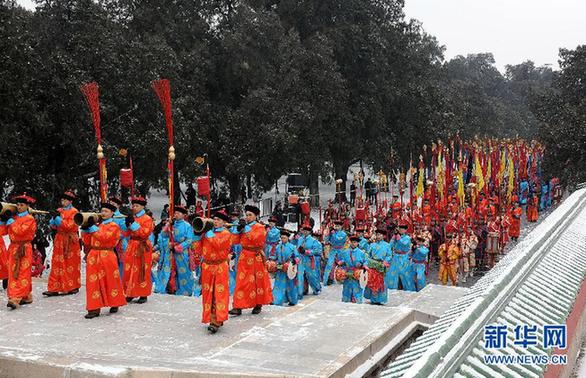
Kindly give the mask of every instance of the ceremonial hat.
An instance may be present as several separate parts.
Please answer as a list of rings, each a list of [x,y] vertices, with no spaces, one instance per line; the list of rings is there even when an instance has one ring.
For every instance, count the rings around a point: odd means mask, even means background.
[[[355,229],[356,232],[364,232],[365,230],[364,226],[357,226]]]
[[[111,202],[118,204],[120,206],[124,205],[123,204],[123,201],[119,198],[115,196],[110,196],[108,200]]]
[[[333,222],[334,224],[338,224],[339,225],[343,224],[343,221],[340,219],[334,219]]]
[[[290,236],[291,234],[291,232],[289,230],[285,229],[281,229],[280,231],[280,235],[283,236]]]
[[[354,234],[352,235],[348,238],[352,241],[360,241],[360,237],[357,235]]]
[[[408,228],[409,226],[407,221],[403,219],[402,218],[399,222],[398,227],[401,228]]]
[[[72,201],[74,201],[76,198],[76,196],[73,190],[67,190],[59,197],[62,199],[66,199]]]
[[[105,208],[110,210],[114,212],[117,210],[116,206],[108,202],[102,202],[100,206],[100,208]]]
[[[143,206],[146,206],[147,202],[145,198],[143,196],[139,195],[131,198],[131,203],[134,204],[139,204]]]
[[[260,209],[257,207],[253,205],[245,205],[245,209],[244,207],[245,212],[250,212],[256,215],[256,216],[260,215]]]
[[[302,230],[305,230],[312,231],[313,229],[311,225],[307,223],[304,223],[302,227]]]
[[[37,202],[36,201],[33,197],[29,196],[26,192],[24,192],[21,194],[13,197],[13,200],[17,203],[24,203],[30,205],[31,205]]]
[[[187,209],[182,205],[175,205],[174,208],[175,211],[182,213],[186,215],[188,214],[188,209]]]
[[[230,220],[229,215],[224,211],[226,210],[222,209],[220,210],[215,212],[213,215],[214,218],[218,218],[226,222]]]
[[[230,213],[231,216],[239,217],[240,215],[240,211],[237,209],[233,209]]]

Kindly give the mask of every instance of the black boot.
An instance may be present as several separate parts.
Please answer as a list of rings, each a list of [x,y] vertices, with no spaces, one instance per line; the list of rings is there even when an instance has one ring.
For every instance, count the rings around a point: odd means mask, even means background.
[[[212,324],[207,327],[209,328],[207,328],[210,334],[215,334],[219,329],[219,327],[215,325],[212,325]]]
[[[230,310],[229,309],[229,314],[231,315],[240,316],[242,314],[242,310],[240,309],[234,308]]]
[[[138,304],[142,304],[147,302],[147,297],[140,297],[137,301]]]
[[[97,310],[92,310],[88,311],[88,312],[84,317],[87,319],[91,319],[100,316],[100,311],[99,309]]]
[[[258,305],[254,307],[252,311],[252,314],[260,314],[262,309],[262,306],[260,305]]]
[[[117,313],[118,311],[118,307],[111,307],[109,311],[109,312],[113,314],[113,313]]]
[[[44,296],[50,297],[57,296],[60,294],[58,292],[46,291],[42,293]]]
[[[126,302],[129,303],[135,298],[132,297],[126,297]]]
[[[76,289],[72,290],[66,293],[66,295],[68,295],[77,294],[79,291],[79,289]]]

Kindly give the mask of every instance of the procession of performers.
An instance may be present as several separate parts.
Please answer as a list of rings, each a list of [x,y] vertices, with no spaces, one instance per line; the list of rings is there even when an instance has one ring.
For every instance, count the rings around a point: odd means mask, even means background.
[[[355,209],[337,194],[338,203],[329,202],[322,221],[312,227],[309,215],[297,230],[276,227],[277,219],[270,217],[267,224],[260,222],[260,209],[252,204],[244,206],[244,214],[237,208],[218,210],[210,219],[198,218],[206,227],[194,228],[194,216],[184,206],[174,205],[171,219],[162,220],[162,228],[155,238],[153,220],[146,210],[147,200],[141,194],[130,198],[131,212],[122,213],[125,202],[115,196],[100,204],[100,213],[80,213],[75,207],[76,195],[72,189],[60,195],[60,208],[50,213],[49,225],[55,232],[50,274],[44,297],[78,294],[81,285],[82,249],[86,268],[86,319],[98,317],[103,307],[113,314],[130,302],[145,304],[152,293],[202,297],[202,320],[211,334],[216,333],[231,316],[239,316],[248,308],[254,316],[266,305],[296,306],[307,294],[320,295],[324,287],[336,283],[342,284],[341,301],[382,305],[388,301],[389,290],[421,291],[427,284],[430,268],[438,267],[438,282],[456,286],[476,274],[493,267],[507,250],[507,243],[519,239],[524,208],[528,222],[535,222],[541,212],[561,201],[561,188],[558,179],[544,180],[541,176],[541,145],[490,140],[483,143],[433,146],[431,156],[421,157],[418,169],[411,169],[408,175],[395,174],[396,180],[379,177],[370,183],[371,198],[375,184],[376,204],[367,201],[362,193],[363,181],[353,182]],[[9,248],[0,240],[0,277],[6,284],[9,309],[32,303],[33,240],[37,226],[30,207],[36,200],[24,192],[12,198],[14,204],[9,210],[3,207],[0,219],[0,234],[9,236]]]

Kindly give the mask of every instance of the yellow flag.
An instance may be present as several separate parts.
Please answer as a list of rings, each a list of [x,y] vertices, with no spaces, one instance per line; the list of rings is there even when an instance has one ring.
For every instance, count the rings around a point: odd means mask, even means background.
[[[419,168],[418,184],[417,185],[416,192],[416,196],[419,197],[423,196],[424,192],[424,170],[423,168]]]
[[[500,164],[499,170],[498,173],[498,182],[501,183],[503,179],[505,171],[506,159],[505,154],[505,150],[503,149],[501,153]]]
[[[478,156],[476,156],[475,161],[475,165],[474,169],[477,183],[477,192],[481,192],[485,184],[484,179],[482,172],[482,170]]]
[[[510,203],[512,195],[512,194],[514,190],[514,176],[515,178],[514,169],[514,164],[511,153],[510,155],[509,153],[508,168],[508,184],[507,195],[507,199]]]
[[[464,206],[465,198],[464,182],[462,168],[460,165],[458,172],[458,188],[457,195],[459,199],[460,203],[461,208],[462,207]]]

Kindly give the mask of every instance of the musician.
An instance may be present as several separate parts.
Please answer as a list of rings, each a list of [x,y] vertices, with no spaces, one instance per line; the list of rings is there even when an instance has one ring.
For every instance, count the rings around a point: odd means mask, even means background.
[[[0,217],[0,281],[2,281],[2,285],[3,289],[7,289],[8,283],[8,273],[9,269],[8,264],[8,253],[4,241],[4,235],[7,235],[7,228],[4,219],[4,217]]]
[[[416,246],[412,256],[412,260],[413,274],[416,288],[416,292],[422,290],[426,285],[426,271],[428,260],[429,250],[425,243],[425,238],[421,235],[416,236]]]
[[[218,330],[228,318],[229,296],[229,267],[228,262],[232,241],[232,235],[225,227],[225,222],[229,221],[229,217],[222,209],[213,215],[213,229],[206,232],[203,236],[201,242],[202,254],[203,258],[201,274],[202,294],[202,323],[209,323],[208,330],[212,334],[216,333]]]
[[[359,238],[359,248],[363,250],[365,253],[368,252],[369,247],[369,243],[367,239],[364,237],[365,227],[366,226],[360,225],[356,227],[356,234]]]
[[[301,300],[308,292],[310,286],[314,295],[318,295],[321,291],[320,273],[321,257],[323,249],[321,244],[312,235],[312,228],[307,222],[302,228],[301,235],[297,242],[297,247],[299,254],[301,257],[301,263],[299,266],[298,279],[299,295]]]
[[[130,233],[126,225],[126,222],[123,215],[120,210],[124,204],[124,203],[120,198],[115,196],[112,196],[108,199],[110,203],[116,207],[113,217],[113,221],[119,226],[121,232],[120,235],[120,240],[115,249],[115,252],[117,257],[119,269],[121,280],[123,280],[124,272],[124,266],[125,254],[130,236]]]
[[[295,306],[299,300],[298,280],[299,274],[293,279],[289,278],[287,273],[289,264],[294,264],[300,266],[301,258],[296,247],[289,241],[290,231],[284,229],[280,231],[280,241],[276,248],[275,255],[269,258],[276,262],[278,271],[275,274],[275,278],[273,290],[273,304],[281,306],[286,303],[290,306]]]
[[[276,247],[280,240],[280,232],[276,225],[277,220],[275,216],[271,216],[268,221],[267,233],[264,250],[265,256],[269,258],[275,255],[275,251]]]
[[[330,284],[330,273],[332,272],[334,265],[337,260],[337,256],[343,248],[345,248],[347,241],[347,236],[346,232],[342,230],[343,225],[343,221],[339,219],[335,219],[333,223],[334,223],[334,228],[333,232],[329,234],[325,241],[325,243],[331,246],[329,253],[327,257],[327,261],[326,266],[324,270],[323,280],[323,284],[326,286]]]
[[[513,209],[511,215],[511,225],[509,228],[509,235],[512,240],[517,241],[520,235],[520,231],[521,221],[523,211],[518,202],[518,197],[514,195],[512,197]]]
[[[117,313],[119,307],[126,305],[122,283],[120,279],[116,256],[114,250],[120,239],[120,229],[112,217],[117,208],[112,203],[102,203],[100,215],[103,221],[98,225],[94,225],[94,219],[90,218],[87,223],[81,228],[86,256],[86,308],[88,312],[85,316],[86,319],[91,319],[99,316],[101,307],[110,307],[109,313]]]
[[[381,225],[375,232],[376,241],[370,244],[368,248],[367,259],[367,265],[369,269],[369,277],[367,285],[364,291],[364,298],[369,299],[371,303],[379,305],[387,302],[387,286],[385,280],[385,272],[389,269],[392,258],[392,253],[390,244],[384,240],[387,232],[385,225]]]
[[[266,231],[264,226],[257,222],[257,218],[260,214],[260,208],[248,204],[245,208],[245,215],[246,221],[242,220],[239,222],[237,230],[238,233],[233,240],[233,244],[241,244],[242,250],[238,263],[238,271],[232,310],[228,313],[238,316],[242,314],[242,309],[249,308],[253,308],[252,314],[259,314],[262,309],[262,305],[270,304],[273,300],[270,279],[265,263],[266,257],[263,252],[263,249],[266,238]]]
[[[3,215],[2,220],[5,224],[11,242],[8,249],[8,291],[7,289],[8,300],[7,307],[14,310],[18,308],[22,305],[32,303],[32,284],[31,277],[32,255],[32,241],[35,235],[37,226],[34,218],[29,212],[29,206],[37,202],[34,198],[24,193],[13,198],[16,204],[17,214],[13,214],[9,209]]]
[[[412,291],[416,291],[413,279],[412,268],[410,260],[410,255],[412,244],[411,237],[406,233],[409,226],[409,224],[403,219],[399,222],[398,233],[393,236],[391,242],[390,241],[393,256],[390,269],[387,272],[386,277],[388,288],[396,290],[398,289],[400,280],[403,290]]]
[[[359,273],[366,262],[366,257],[364,252],[358,248],[359,238],[355,235],[350,236],[350,244],[349,248],[344,249],[338,254],[339,259],[337,264],[341,268],[346,270],[347,274],[347,278],[343,281],[342,302],[362,303],[363,294],[363,290],[360,286],[358,279],[359,277]]]
[[[233,295],[236,284],[236,280],[237,272],[238,261],[242,248],[238,241],[239,237],[238,225],[240,217],[240,212],[235,208],[230,214],[230,218],[232,225],[229,230],[233,237],[233,241],[230,253],[230,295]]]
[[[73,219],[78,210],[72,204],[76,197],[73,191],[69,190],[62,194],[60,199],[62,207],[51,213],[52,217],[49,223],[52,229],[57,231],[56,235],[54,239],[51,269],[48,280],[48,290],[42,293],[46,296],[56,296],[63,292],[65,295],[78,293],[80,286],[81,251],[78,233],[78,228]]]
[[[124,285],[126,298],[127,302],[131,302],[135,297],[139,297],[137,303],[141,304],[147,302],[147,298],[152,292],[151,266],[152,262],[152,251],[153,247],[149,238],[154,228],[154,224],[152,218],[145,213],[146,199],[140,195],[131,199],[133,216],[127,216],[125,222],[126,226],[130,231],[130,238],[126,252],[124,267]]]
[[[461,253],[457,240],[456,235],[457,230],[452,228],[451,226],[446,226],[446,241],[439,247],[440,268],[438,274],[438,278],[442,285],[447,285],[448,281],[448,277],[451,281],[453,286],[457,286],[458,280],[458,263]]]
[[[174,236],[173,250],[169,250],[171,244],[167,243],[167,248],[173,258],[174,268],[170,272],[175,275],[175,288],[168,293],[180,295],[191,296],[193,292],[194,283],[194,279],[191,273],[189,262],[189,255],[188,251],[193,241],[194,237],[193,228],[185,219],[188,215],[188,211],[183,205],[176,205],[174,208],[173,232]],[[168,226],[163,229],[163,234],[165,234],[165,238],[169,239],[169,228]]]

